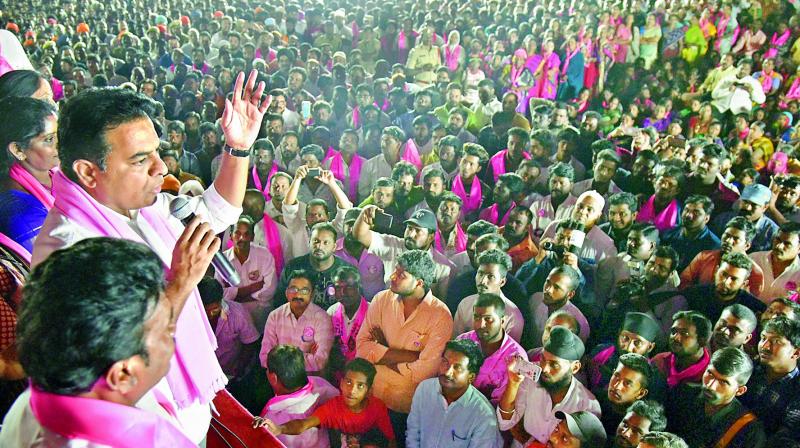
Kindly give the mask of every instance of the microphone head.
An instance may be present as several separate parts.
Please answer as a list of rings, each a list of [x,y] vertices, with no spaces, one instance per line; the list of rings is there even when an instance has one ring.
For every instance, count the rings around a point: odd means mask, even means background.
[[[190,205],[190,201],[186,197],[182,196],[176,196],[170,203],[170,214],[174,217],[180,220],[183,220],[189,217],[193,212]]]

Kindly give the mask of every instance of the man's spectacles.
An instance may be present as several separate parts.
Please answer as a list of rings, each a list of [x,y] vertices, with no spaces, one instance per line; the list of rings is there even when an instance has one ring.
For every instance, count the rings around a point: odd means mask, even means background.
[[[290,287],[288,288],[287,289],[287,293],[295,294],[299,293],[305,295],[306,295],[310,294],[311,290],[310,288],[301,288],[299,289],[295,287]]]

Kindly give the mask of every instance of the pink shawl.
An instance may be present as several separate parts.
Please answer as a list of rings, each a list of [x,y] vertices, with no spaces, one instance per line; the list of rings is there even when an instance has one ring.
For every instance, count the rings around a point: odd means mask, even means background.
[[[661,232],[677,227],[679,215],[679,208],[677,199],[673,199],[664,210],[657,214],[654,207],[655,195],[652,195],[645,204],[643,204],[638,213],[636,219],[637,222],[644,222],[651,223]]]
[[[451,72],[455,72],[458,68],[458,64],[462,49],[461,45],[456,45],[455,49],[451,49],[450,45],[445,45],[445,65]]]
[[[359,129],[360,127],[360,111],[358,106],[353,107],[352,116],[352,125],[353,129]]]
[[[67,439],[82,439],[93,443],[120,448],[135,448],[149,446],[188,448],[196,446],[172,423],[154,413],[144,411],[134,407],[95,399],[53,394],[38,390],[36,386],[30,386],[30,407],[37,421],[45,428]],[[172,410],[165,406],[168,412]]]
[[[466,192],[460,175],[456,175],[453,181],[452,188],[452,192],[461,198],[463,203],[462,216],[466,216],[475,211],[479,210],[482,200],[482,188],[479,180],[477,176],[474,177],[472,183],[469,195]]]
[[[512,201],[512,204],[506,212],[502,218],[500,218],[499,213],[499,208],[498,204],[493,204],[492,206],[485,209],[480,213],[479,218],[487,221],[498,226],[504,226],[507,222],[510,216],[511,211],[516,207],[516,203]]]
[[[590,382],[592,389],[600,385],[602,379],[602,375],[600,371],[600,366],[605,365],[616,352],[616,347],[613,345],[601,351],[592,358],[592,362],[590,374]]]
[[[0,245],[4,246],[8,249],[13,252],[24,260],[30,265],[31,259],[31,253],[26,249],[13,240],[9,237],[2,233],[0,233]]]
[[[30,194],[36,198],[48,211],[53,207],[54,199],[52,192],[44,186],[30,173],[26,170],[16,161],[11,167],[9,173],[9,177],[14,180]]]
[[[344,159],[341,152],[337,151],[329,158],[330,162],[330,169],[336,179],[344,182],[348,174],[349,174],[349,178],[347,194],[350,199],[354,201],[357,196],[358,186],[360,179],[360,173],[364,162],[364,158],[357,154],[354,154],[349,167],[349,173],[346,172]]]
[[[777,32],[774,33],[770,40],[771,47],[769,49],[765,54],[763,58],[765,59],[774,58],[778,55],[778,47],[784,46],[787,42],[790,36],[790,31],[788,28],[784,33],[779,36]]]
[[[277,163],[273,162],[272,167],[269,172],[267,176],[267,181],[265,186],[263,186],[258,174],[255,164],[252,169],[252,176],[255,187],[264,195],[266,201],[269,201],[271,198],[270,192],[271,184],[271,180],[274,174],[278,172],[278,167]]]
[[[671,352],[666,359],[666,366],[668,370],[667,375],[667,383],[670,388],[673,388],[684,382],[691,381],[696,378],[700,378],[708,365],[710,360],[709,349],[703,348],[704,353],[702,358],[696,363],[681,371],[678,371],[675,362],[676,357]]]
[[[794,80],[792,84],[786,94],[786,99],[789,100],[796,99],[800,98],[800,76],[797,76]]]
[[[344,313],[344,306],[340,304],[332,316],[333,333],[334,337],[339,338],[340,342],[339,346],[346,360],[351,362],[356,356],[356,337],[365,319],[369,305],[365,298],[361,296],[361,301],[349,333],[346,328]]]
[[[285,262],[282,245],[281,244],[281,237],[277,225],[270,215],[264,212],[264,226],[265,242],[269,251],[273,257],[275,264],[276,273],[282,272]]]
[[[214,352],[217,346],[214,333],[209,324],[198,291],[194,289],[178,319],[175,338],[176,348],[167,377],[170,388],[179,407],[184,408],[196,402],[209,403],[218,391],[224,388],[227,380],[219,365]],[[53,176],[53,191],[55,198],[54,207],[75,224],[99,236],[125,239],[145,244],[141,237],[130,228],[123,218],[111,212],[101,205],[81,187],[67,178],[61,171],[55,170]],[[170,226],[168,213],[151,207],[138,210],[142,217],[159,236],[166,247],[173,247],[180,236],[180,231]],[[171,259],[162,259],[166,269],[170,265]]]
[[[467,238],[459,222],[456,222],[455,229],[455,250],[457,254],[466,250]],[[449,242],[445,241],[443,246],[442,240],[442,236],[441,231],[437,229],[435,236],[435,247],[440,253],[445,253],[448,243]]]
[[[416,167],[418,171],[418,177],[422,170],[423,166],[419,153],[418,149],[416,145],[410,137],[406,142],[405,149],[402,154],[400,159],[406,161],[410,163]]]
[[[494,182],[498,182],[499,176],[508,172],[506,169],[505,159],[509,149],[505,149],[500,151],[491,158],[489,162],[492,169]],[[523,152],[523,159],[530,159],[531,157],[527,152]]]

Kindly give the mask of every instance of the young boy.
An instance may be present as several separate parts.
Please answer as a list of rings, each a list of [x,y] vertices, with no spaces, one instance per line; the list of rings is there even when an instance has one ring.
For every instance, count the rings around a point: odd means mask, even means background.
[[[340,382],[340,395],[328,401],[315,410],[312,415],[306,418],[289,421],[279,425],[266,418],[256,417],[252,426],[257,427],[265,426],[276,436],[283,434],[294,435],[300,434],[309,429],[317,427],[336,430],[341,433],[342,447],[351,446],[353,442],[370,445],[396,447],[395,436],[389,418],[387,408],[381,400],[370,395],[372,384],[376,374],[376,368],[364,358],[356,358],[346,364],[344,376]]]

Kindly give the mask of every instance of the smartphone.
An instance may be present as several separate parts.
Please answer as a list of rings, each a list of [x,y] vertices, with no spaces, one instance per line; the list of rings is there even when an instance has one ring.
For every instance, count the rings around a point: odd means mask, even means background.
[[[320,168],[312,168],[308,170],[307,178],[315,178],[319,176],[320,176],[321,172]]]
[[[514,355],[516,358],[515,372],[529,378],[534,382],[538,382],[540,376],[542,371],[541,367],[539,365],[529,361],[518,355]]]
[[[302,101],[301,106],[301,114],[303,118],[303,119],[307,120],[312,117],[311,116],[311,102],[306,100],[307,101]]]
[[[391,228],[393,222],[393,218],[391,215],[381,212],[376,212],[374,220],[375,227],[382,229],[387,229]]]

